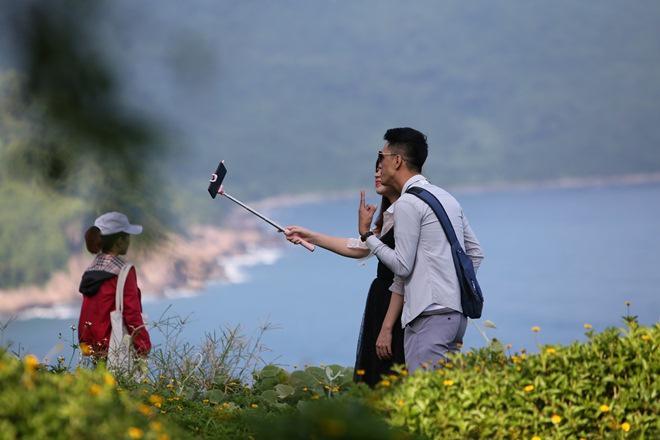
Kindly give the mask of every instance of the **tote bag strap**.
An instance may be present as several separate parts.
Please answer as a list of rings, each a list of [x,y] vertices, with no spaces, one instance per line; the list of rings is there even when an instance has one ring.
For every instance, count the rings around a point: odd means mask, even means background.
[[[119,273],[118,278],[115,297],[115,310],[121,312],[123,315],[123,303],[124,291],[125,283],[130,269],[134,266],[130,263],[126,263]]]

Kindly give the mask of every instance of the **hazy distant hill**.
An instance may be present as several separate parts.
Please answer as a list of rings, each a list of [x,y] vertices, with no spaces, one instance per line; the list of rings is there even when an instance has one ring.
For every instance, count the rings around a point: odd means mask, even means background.
[[[660,2],[654,1],[441,1],[382,1],[280,0],[276,1],[162,0],[111,0],[86,5],[102,7],[91,24],[90,42],[118,73],[125,103],[151,121],[160,121],[161,159],[141,157],[146,173],[168,172],[169,187],[154,184],[148,193],[130,197],[133,219],[172,224],[210,220],[229,208],[211,203],[205,191],[207,178],[220,159],[226,159],[230,172],[226,182],[234,194],[247,199],[285,193],[370,187],[376,155],[386,128],[409,125],[428,133],[431,152],[424,174],[440,184],[543,180],[561,177],[603,176],[660,171]],[[10,15],[0,14],[0,241],[0,288],[43,281],[80,247],[79,228],[96,214],[90,201],[99,196],[91,188],[122,188],[127,183],[80,165],[70,186],[49,188],[48,194],[36,182],[18,182],[7,170],[19,173],[7,158],[27,144],[37,149],[35,156],[57,154],[59,127],[42,126],[38,131],[22,97],[20,76],[5,72],[17,66],[10,55]],[[54,5],[54,14],[68,12]]]
[[[605,175],[660,170],[660,3],[652,1],[629,2],[609,1],[589,2],[485,1],[463,2],[417,1],[405,5],[392,1],[165,2],[152,0],[143,2],[115,1],[100,28],[107,44],[129,82],[127,93],[136,105],[166,118],[179,156],[176,168],[186,181],[204,179],[212,163],[223,157],[230,164],[231,182],[249,194],[354,187],[367,182],[383,132],[389,127],[409,125],[428,133],[432,150],[426,173],[441,182],[477,182],[544,179],[562,176]]]

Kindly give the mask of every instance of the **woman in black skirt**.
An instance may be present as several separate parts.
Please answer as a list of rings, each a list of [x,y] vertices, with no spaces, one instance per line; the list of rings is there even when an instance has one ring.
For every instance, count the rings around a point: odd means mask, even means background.
[[[364,382],[370,386],[377,384],[383,375],[392,373],[392,366],[396,364],[405,364],[403,344],[403,330],[401,326],[400,315],[403,302],[403,291],[391,293],[390,289],[395,275],[379,261],[376,279],[372,282],[366,302],[357,349],[354,377],[355,382]],[[296,244],[302,239],[340,255],[352,258],[364,258],[370,255],[370,251],[360,239],[333,237],[297,226],[286,227],[288,240]],[[380,213],[374,225],[374,233],[389,247],[394,248],[393,211],[393,204],[398,198],[400,194],[388,186],[382,185],[380,177],[380,162],[376,164],[375,181],[375,189],[382,197]]]

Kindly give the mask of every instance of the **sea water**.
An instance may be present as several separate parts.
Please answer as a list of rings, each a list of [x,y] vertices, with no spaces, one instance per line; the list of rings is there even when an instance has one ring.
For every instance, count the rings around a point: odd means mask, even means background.
[[[627,313],[626,301],[631,302],[630,312],[648,326],[660,319],[660,184],[572,189],[542,189],[473,193],[455,193],[483,247],[486,257],[478,274],[485,296],[483,318],[468,325],[464,349],[483,346],[491,337],[513,346],[513,350],[536,350],[539,344],[569,343],[585,339],[583,325],[589,323],[597,330],[622,325],[621,316]],[[319,248],[313,253],[283,241],[281,248],[256,261],[260,263],[237,277],[240,283],[212,283],[196,295],[145,302],[145,312],[153,319],[165,314],[188,317],[181,339],[199,343],[206,333],[239,325],[246,337],[257,337],[261,325],[270,324],[273,328],[263,334],[263,343],[270,350],[262,353],[263,359],[290,367],[323,363],[353,364],[359,330],[368,289],[376,270],[376,260],[359,261],[341,257]],[[285,224],[296,224],[337,236],[356,236],[358,194],[354,198],[315,202],[269,211],[269,215]],[[4,333],[4,343],[13,342],[13,348],[43,356],[61,340],[69,340],[74,319],[40,319],[13,321]],[[154,343],[162,342],[162,336],[153,331]],[[485,327],[484,320],[490,320],[497,328]],[[533,325],[542,328],[539,333],[531,332]]]

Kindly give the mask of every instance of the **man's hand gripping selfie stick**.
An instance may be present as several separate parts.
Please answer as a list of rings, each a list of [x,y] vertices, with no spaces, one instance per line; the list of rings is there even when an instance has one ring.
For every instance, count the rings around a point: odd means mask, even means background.
[[[223,160],[219,165],[215,173],[211,175],[209,190],[210,195],[215,198],[216,194],[221,194],[230,200],[258,217],[274,227],[280,232],[285,233],[285,229],[277,223],[225,192],[222,183],[227,172]],[[300,244],[311,252],[315,251],[315,246],[305,240],[301,240]]]

